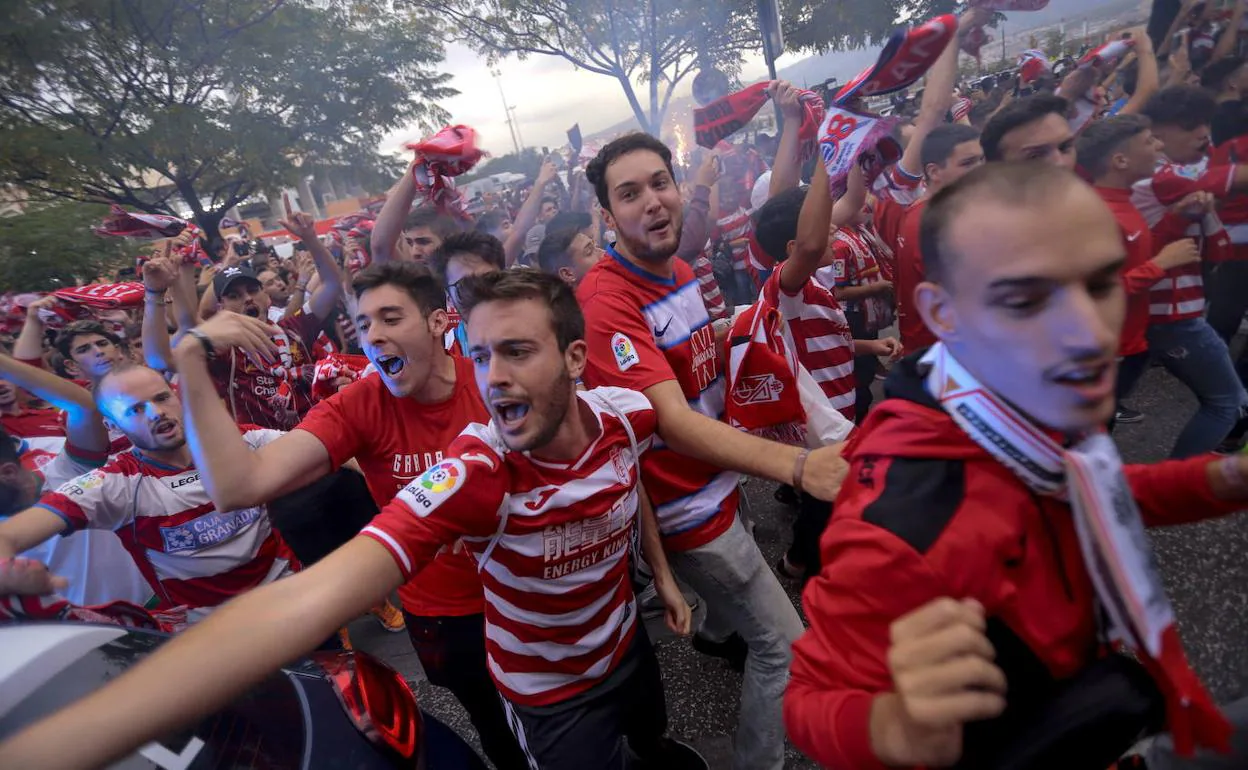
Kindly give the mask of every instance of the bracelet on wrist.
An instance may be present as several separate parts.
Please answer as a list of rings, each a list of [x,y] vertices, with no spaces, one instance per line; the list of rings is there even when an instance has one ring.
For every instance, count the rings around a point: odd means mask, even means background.
[[[167,290],[165,289],[157,290],[145,287],[145,297],[164,296]]]
[[[792,484],[793,489],[800,495],[804,490],[802,484],[805,464],[810,454],[810,449],[803,449],[797,457],[794,464]]]
[[[197,340],[202,347],[208,360],[213,360],[215,357],[215,348],[209,337],[201,331],[197,329],[190,329],[187,334]]]

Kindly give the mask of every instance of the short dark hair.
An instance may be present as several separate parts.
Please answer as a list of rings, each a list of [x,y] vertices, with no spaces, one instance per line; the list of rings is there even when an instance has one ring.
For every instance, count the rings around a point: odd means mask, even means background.
[[[1151,124],[1146,116],[1134,114],[1124,114],[1092,122],[1080,135],[1076,145],[1076,154],[1082,167],[1093,181],[1108,173],[1113,155],[1120,150],[1123,144],[1138,135],[1149,129]]]
[[[506,261],[505,249],[501,241],[493,235],[476,231],[470,231],[454,234],[444,239],[442,243],[429,257],[428,263],[435,276],[445,283],[447,266],[452,258],[461,254],[473,254],[499,270],[505,269]]]
[[[957,146],[972,141],[978,141],[981,133],[975,128],[962,124],[953,123],[940,125],[934,128],[924,139],[920,149],[920,160],[922,171],[926,173],[926,167],[930,164],[941,166],[945,165],[953,154]]]
[[[1036,94],[1011,103],[1002,109],[989,119],[982,132],[980,139],[987,161],[1002,161],[1001,143],[1005,135],[1021,127],[1042,119],[1050,114],[1056,114],[1064,118],[1068,115],[1069,105],[1067,100],[1058,96],[1047,94]]]
[[[357,300],[364,292],[386,285],[392,285],[406,292],[426,317],[435,310],[446,308],[446,294],[439,280],[435,278],[427,267],[413,262],[394,261],[385,263],[374,263],[358,273],[352,283],[352,289]]]
[[[447,215],[430,206],[421,206],[409,212],[405,219],[403,229],[405,231],[420,227],[427,227],[440,238],[444,240],[462,229],[456,221]]]
[[[1241,56],[1229,56],[1211,63],[1202,71],[1200,81],[1202,87],[1208,89],[1216,94],[1223,89],[1228,78],[1238,70],[1248,64],[1248,60]]]
[[[98,335],[108,340],[118,347],[122,343],[118,336],[106,328],[103,324],[95,320],[87,319],[72,322],[66,326],[57,334],[54,345],[58,352],[67,360],[72,360],[72,351],[75,339],[82,336]]]
[[[1211,124],[1218,107],[1215,96],[1200,87],[1181,85],[1175,85],[1160,90],[1150,98],[1141,113],[1149,118],[1154,126],[1175,126],[1183,130],[1192,130],[1204,125]]]
[[[564,228],[552,231],[548,228],[537,252],[537,261],[542,271],[556,276],[560,268],[571,266],[571,260],[568,255],[568,251],[579,232],[578,228]]]
[[[604,210],[611,211],[606,176],[607,167],[623,156],[638,151],[649,151],[658,154],[662,159],[669,173],[674,176],[671,151],[665,144],[651,135],[640,132],[632,132],[616,139],[604,146],[586,167],[586,175],[589,182],[593,185],[597,199]]]
[[[480,304],[495,301],[538,300],[546,304],[551,313],[551,321],[560,351],[566,350],[571,343],[584,338],[585,323],[582,312],[571,287],[555,276],[530,268],[518,268],[465,278],[459,290],[459,306],[464,319],[470,323],[471,312]]]
[[[581,211],[560,211],[546,225],[547,232],[558,230],[570,229],[578,231],[583,230],[591,226],[593,220],[589,213]]]
[[[495,210],[485,212],[478,216],[475,223],[474,231],[491,235],[495,235],[509,219],[503,212]]]
[[[1077,176],[1056,165],[1021,161],[985,164],[973,170],[957,181],[935,193],[924,208],[920,222],[919,243],[926,280],[942,283],[947,279],[947,270],[954,258],[947,240],[948,232],[957,217],[965,210],[974,208],[986,200],[1011,207],[1024,207],[1060,198],[1068,186],[1084,184]]]
[[[796,238],[799,217],[806,195],[805,189],[794,188],[785,191],[767,200],[752,216],[755,239],[764,252],[776,263],[783,262],[787,257],[787,244]]]

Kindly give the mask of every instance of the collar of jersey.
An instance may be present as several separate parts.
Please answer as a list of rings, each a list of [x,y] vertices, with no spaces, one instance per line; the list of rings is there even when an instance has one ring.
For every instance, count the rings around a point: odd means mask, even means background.
[[[184,468],[180,468],[160,462],[144,454],[136,448],[130,448],[131,454],[137,458],[140,462],[151,466],[158,469],[180,473],[196,469],[194,463]]]
[[[605,250],[608,256],[614,259],[621,266],[646,280],[666,286],[675,286],[676,282],[674,274],[669,279],[650,272],[636,265],[621,255],[616,250],[614,244],[609,244]]]

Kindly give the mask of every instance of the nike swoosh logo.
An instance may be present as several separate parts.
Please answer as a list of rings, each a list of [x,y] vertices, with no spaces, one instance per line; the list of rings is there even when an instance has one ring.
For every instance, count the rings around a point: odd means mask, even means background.
[[[1142,230],[1133,234],[1127,236],[1127,242],[1133,242],[1139,238],[1142,234]]]
[[[661,330],[657,326],[654,330],[655,337],[660,337],[664,336],[671,324],[675,316],[668,318],[667,322]]]

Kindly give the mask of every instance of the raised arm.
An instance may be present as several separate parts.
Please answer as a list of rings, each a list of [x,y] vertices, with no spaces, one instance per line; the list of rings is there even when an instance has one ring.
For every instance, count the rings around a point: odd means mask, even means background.
[[[801,167],[799,139],[800,128],[804,112],[798,98],[798,89],[786,81],[774,81],[769,89],[783,116],[783,127],[777,148],[768,191],[769,198],[799,186]]]
[[[954,85],[957,78],[957,59],[961,37],[974,27],[983,24],[987,19],[987,13],[979,9],[972,9],[959,18],[958,30],[927,74],[926,81],[911,139],[898,164],[901,170],[911,177],[922,177],[921,148],[927,135],[936,127],[943,123],[952,103]]]
[[[705,248],[711,233],[710,206],[711,191],[719,179],[720,171],[716,155],[712,152],[708,152],[694,175],[694,190],[692,198],[685,206],[681,238],[676,255],[691,266]]]
[[[331,472],[330,456],[324,445],[310,433],[296,430],[254,451],[244,440],[216,390],[208,370],[205,347],[196,335],[189,335],[175,348],[174,357],[180,377],[181,397],[188,426],[187,439],[204,484],[218,510],[233,510],[266,503]],[[195,330],[207,338],[215,351],[227,351],[234,346],[268,351],[272,345],[265,322],[233,313],[221,312]]]
[[[56,303],[56,299],[51,294],[37,300],[27,307],[25,322],[14,345],[12,356],[20,360],[27,361],[41,360],[43,353],[42,342],[45,329],[45,325],[38,315],[39,309],[50,308]]]
[[[1142,30],[1134,36],[1136,43],[1137,78],[1135,90],[1128,101],[1118,114],[1132,114],[1141,112],[1148,101],[1159,89],[1160,85],[1159,69],[1156,55],[1153,49],[1151,38]]]
[[[316,273],[320,280],[320,284],[312,295],[309,305],[309,313],[319,319],[325,319],[332,311],[342,291],[343,281],[332,255],[316,235],[314,219],[304,212],[295,212],[286,220],[279,223],[302,241],[307,247],[315,263]]]
[[[142,277],[145,289],[145,300],[142,324],[142,334],[144,358],[148,366],[159,371],[172,371],[174,367],[166,311],[166,298],[171,288],[177,284],[181,266],[168,255],[169,248],[166,244],[164,254],[152,257],[143,267]]]
[[[1211,63],[1232,55],[1239,37],[1246,9],[1248,9],[1248,4],[1241,0],[1234,0],[1232,12],[1227,25],[1223,30],[1218,40],[1210,59]]]
[[[66,432],[69,443],[78,448],[90,452],[105,452],[109,447],[108,432],[89,392],[85,389],[44,369],[26,364],[0,352],[0,377],[52,404],[66,413]]]
[[[402,233],[404,223],[415,199],[416,189],[411,164],[404,174],[389,191],[384,206],[377,216],[370,238],[370,249],[373,262],[383,264],[393,260],[398,240]]]
[[[547,160],[542,164],[535,182],[528,196],[517,213],[504,247],[507,268],[513,266],[523,253],[524,243],[527,233],[535,224],[540,211],[544,191],[548,184],[557,177],[557,169],[551,161]]]
[[[106,766],[145,744],[221,708],[285,664],[311,650],[346,623],[369,609],[404,582],[392,556],[377,542],[359,536],[304,571],[249,592],[219,608],[206,619],[168,642],[147,659],[96,691],[0,744],[0,766],[51,770]],[[230,660],[229,666],[202,666],[204,660]],[[66,729],[73,729],[74,741],[65,741]],[[169,688],[171,677],[181,684]]]

